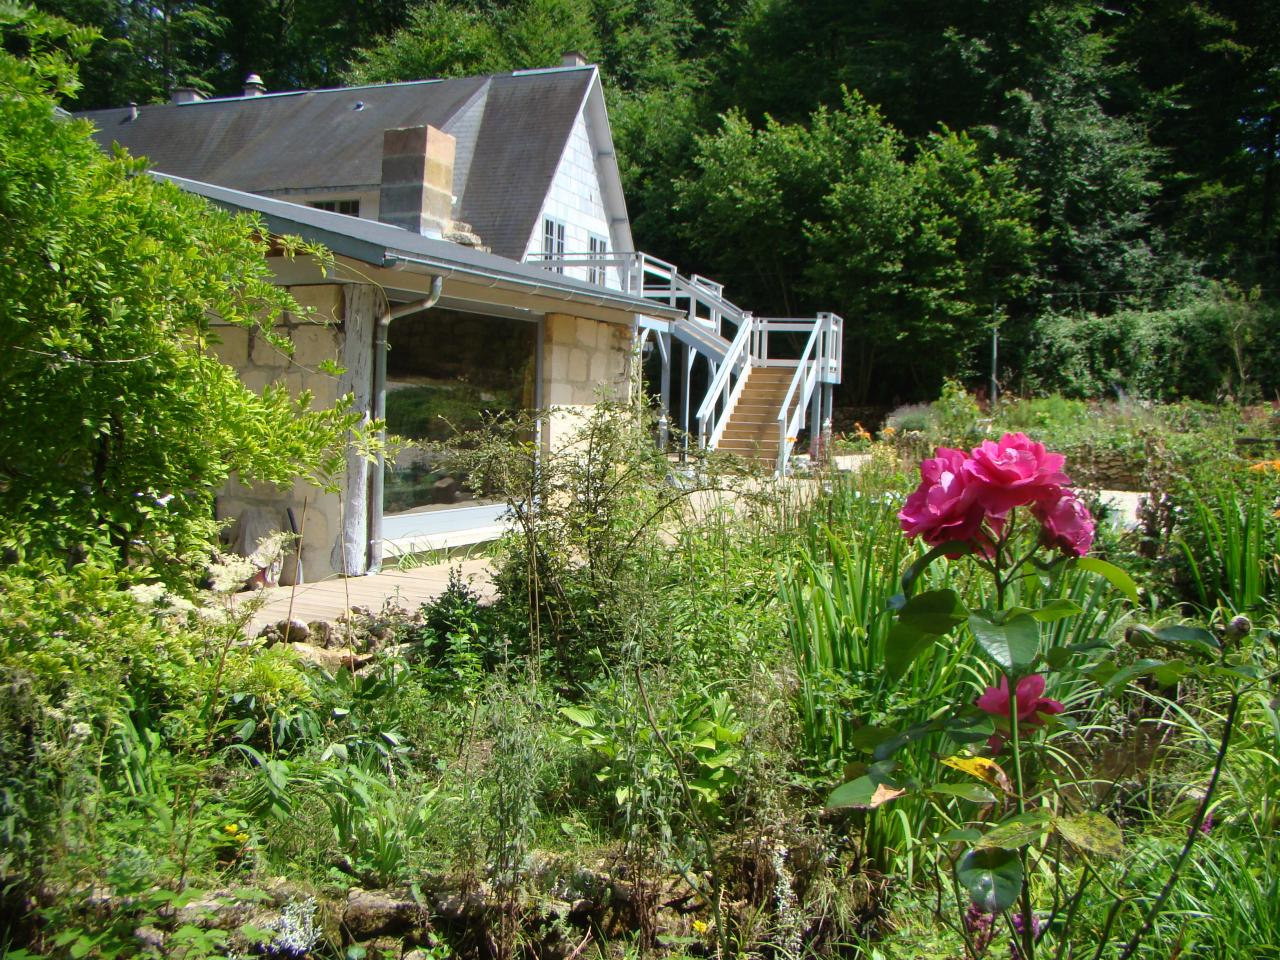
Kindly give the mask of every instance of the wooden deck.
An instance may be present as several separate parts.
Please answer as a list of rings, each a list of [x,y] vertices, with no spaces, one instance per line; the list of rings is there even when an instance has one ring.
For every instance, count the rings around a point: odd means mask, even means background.
[[[338,578],[296,586],[272,587],[254,594],[241,594],[241,602],[265,596],[265,602],[254,614],[246,626],[246,632],[253,637],[265,626],[284,620],[292,614],[293,619],[308,623],[317,620],[334,621],[354,605],[377,611],[386,603],[395,603],[410,611],[442,594],[447,586],[451,567],[461,567],[463,577],[483,599],[494,599],[495,591],[490,578],[489,562],[483,558],[419,566],[405,570],[389,568],[378,574],[364,577]]]

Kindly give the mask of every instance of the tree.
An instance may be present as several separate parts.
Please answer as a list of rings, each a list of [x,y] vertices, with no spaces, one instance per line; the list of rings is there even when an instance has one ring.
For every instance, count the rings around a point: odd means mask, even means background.
[[[477,10],[448,5],[440,0],[431,0],[413,7],[404,26],[374,46],[358,51],[345,79],[354,84],[396,82],[487,73],[511,68],[499,44],[498,34],[492,23]]]
[[[255,395],[209,353],[214,317],[253,329],[265,338],[282,310],[299,310],[286,291],[271,283],[264,226],[214,210],[203,201],[146,175],[140,162],[123,155],[105,157],[90,138],[88,125],[56,113],[56,97],[74,90],[74,73],[66,56],[84,51],[93,34],[31,11],[7,7],[0,14],[6,49],[23,45],[26,58],[0,52],[0,333],[0,534],[0,547],[11,559],[56,556],[72,562],[90,556],[175,573],[203,561],[214,534],[213,496],[234,470],[246,478],[285,483],[302,474],[325,479],[342,465],[343,440],[354,421],[343,403],[331,411],[311,411],[306,396],[294,401],[282,388]]]
[[[1152,140],[1164,153],[1158,222],[1167,229],[1180,249],[1204,263],[1211,276],[1234,277],[1245,285],[1271,285],[1280,274],[1280,216],[1280,9],[1276,4],[1239,0],[1150,0],[1144,4],[1122,3],[1127,14],[1117,40],[1119,52],[1134,64],[1143,88],[1155,99],[1150,118]]]
[[[716,269],[748,263],[753,273],[734,287],[757,295],[752,304],[793,314],[833,308],[844,315],[846,389],[858,399],[935,391],[944,376],[970,372],[975,348],[984,341],[995,306],[1025,294],[1032,280],[1037,242],[1032,225],[1035,196],[1018,185],[1016,166],[1005,159],[985,160],[975,140],[943,129],[913,155],[904,137],[858,94],[846,91],[839,109],[818,108],[806,124],[786,124],[770,119],[758,130],[739,114],[726,115],[719,134],[699,139],[698,176],[680,180],[676,189],[690,245]]]
[[[382,83],[479,74],[560,65],[562,54],[572,49],[593,60],[600,51],[589,7],[580,0],[521,0],[513,5],[496,8],[481,4],[448,4],[440,0],[429,0],[410,9],[408,23],[380,42],[357,53],[346,79],[354,83]]]
[[[84,51],[82,58],[84,83],[72,98],[76,108],[92,108],[165,101],[176,87],[191,86],[208,93],[212,90],[208,69],[229,22],[210,4],[180,0],[145,2],[138,0],[40,0],[40,10],[99,31],[103,39]]]

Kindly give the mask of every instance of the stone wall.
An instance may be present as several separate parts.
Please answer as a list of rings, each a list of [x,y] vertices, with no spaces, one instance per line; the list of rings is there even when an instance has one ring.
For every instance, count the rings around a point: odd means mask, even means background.
[[[244,385],[258,392],[273,384],[284,384],[293,396],[309,389],[316,407],[332,406],[339,396],[353,391],[367,403],[371,386],[371,322],[364,301],[375,302],[365,285],[322,284],[290,288],[300,306],[314,309],[310,315],[285,314],[275,331],[290,338],[295,348],[291,357],[253,331],[220,323],[214,329],[221,342],[212,347],[219,359],[236,369]],[[349,539],[361,537],[366,518],[344,516],[342,495],[323,492],[301,479],[286,489],[263,483],[247,484],[233,477],[217,497],[217,518],[230,521],[229,538],[240,550],[251,550],[259,538],[274,530],[290,530],[288,508],[303,529],[302,567],[307,582],[342,573],[364,573],[364,553],[362,541],[344,552],[343,525],[347,522]],[[367,470],[362,459],[349,464],[341,487],[355,494],[351,512],[364,511]],[[324,360],[334,360],[347,369],[340,379],[316,369]],[[282,583],[296,582],[293,557],[287,558],[282,575]],[[354,329],[360,333],[349,342],[348,332]]]
[[[632,333],[628,327],[562,314],[549,314],[545,316],[542,398],[550,412],[544,428],[543,441],[551,451],[561,448],[567,437],[577,429],[583,415],[601,398],[624,400],[629,394]]]

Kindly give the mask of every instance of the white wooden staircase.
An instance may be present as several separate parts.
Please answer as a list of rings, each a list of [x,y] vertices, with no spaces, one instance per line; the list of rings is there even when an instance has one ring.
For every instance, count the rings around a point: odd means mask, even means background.
[[[716,449],[756,461],[765,466],[775,469],[779,453],[778,414],[793,376],[793,371],[785,367],[756,366],[749,368],[744,376],[744,386],[726,419]]]
[[[759,318],[724,299],[722,285],[698,275],[683,277],[674,265],[642,253],[529,255],[544,267],[588,279],[686,312],[676,320],[641,316],[636,334],[641,346],[652,337],[662,359],[660,394],[664,421],[674,421],[699,448],[730,452],[756,461],[785,476],[799,435],[808,427],[811,456],[825,453],[824,435],[829,440],[833,388],[841,379],[843,319],[825,312],[811,318]],[[692,396],[698,358],[707,362],[707,385],[700,398]],[[671,400],[677,345],[681,348],[679,380],[682,403],[673,411]]]

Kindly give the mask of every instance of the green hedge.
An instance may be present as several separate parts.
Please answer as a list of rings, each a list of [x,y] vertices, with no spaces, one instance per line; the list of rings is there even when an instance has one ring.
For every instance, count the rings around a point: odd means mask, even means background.
[[[1110,316],[1053,314],[1042,316],[1034,325],[1025,358],[1024,385],[1031,392],[1060,392],[1070,397],[1099,398],[1124,394],[1148,400],[1171,401],[1182,399],[1213,401],[1229,396],[1244,401],[1273,397],[1280,386],[1280,305],[1222,290],[1181,308],[1153,311],[1125,311]]]

